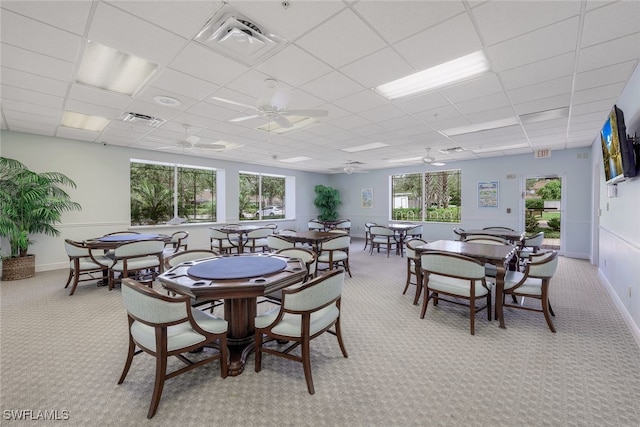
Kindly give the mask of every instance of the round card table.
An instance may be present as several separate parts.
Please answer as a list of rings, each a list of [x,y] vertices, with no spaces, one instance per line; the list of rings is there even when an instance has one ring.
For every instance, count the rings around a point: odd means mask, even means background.
[[[254,322],[257,311],[257,298],[299,282],[304,279],[307,272],[304,262],[300,259],[283,257],[272,254],[242,254],[236,255],[219,256],[214,258],[186,262],[170,269],[158,276],[158,279],[166,289],[184,295],[188,295],[198,301],[224,299],[224,316],[228,323],[228,342],[230,353],[229,376],[237,376],[243,372],[247,356],[254,350],[255,330]]]

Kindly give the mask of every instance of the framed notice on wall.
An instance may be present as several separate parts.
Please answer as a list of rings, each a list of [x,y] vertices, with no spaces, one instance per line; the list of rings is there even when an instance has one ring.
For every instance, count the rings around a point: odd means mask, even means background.
[[[364,208],[373,208],[373,188],[366,188],[361,190],[361,207]]]
[[[499,196],[498,198],[499,182],[497,181],[487,181],[483,182],[478,182],[478,207],[492,207],[497,208],[499,205]]]

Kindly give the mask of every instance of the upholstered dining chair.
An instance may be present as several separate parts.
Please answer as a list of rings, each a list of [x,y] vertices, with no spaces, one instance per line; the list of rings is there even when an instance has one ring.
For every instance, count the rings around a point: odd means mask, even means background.
[[[212,250],[202,249],[190,249],[192,250],[181,251],[164,258],[164,269],[167,270],[186,262],[193,261],[215,257],[219,255],[218,253]],[[196,301],[195,299],[191,299],[191,305],[200,309],[209,309],[211,312],[216,307],[223,304],[223,300],[203,301]]]
[[[371,237],[370,228],[373,226],[377,225],[376,223],[372,222],[368,222],[366,223],[365,224],[365,245],[363,249],[364,250],[366,250],[367,246],[370,245],[371,241]]]
[[[304,261],[307,272],[306,276],[302,279],[300,283],[303,283],[315,277],[316,277],[317,267],[317,256],[313,251],[302,248],[286,248],[276,251],[275,254],[292,258],[297,258]],[[265,295],[265,300],[277,304],[281,304],[282,298],[282,290],[279,290]]]
[[[267,245],[270,251],[274,252],[282,249],[289,248],[295,248],[295,242],[288,240],[280,234],[276,235],[277,234],[272,234],[267,236]]]
[[[150,287],[157,274],[162,272],[163,268],[163,256],[164,244],[163,240],[152,239],[127,242],[120,245],[115,248],[112,261],[109,257],[110,264],[105,264],[108,269],[108,282],[109,290],[112,290],[116,281],[116,273],[120,274],[122,278],[128,277],[132,273],[137,280],[147,282]],[[91,250],[92,258],[99,263],[101,263],[100,259],[96,257],[95,250]]]
[[[318,264],[323,263],[328,265],[327,269],[331,270],[340,266],[342,266],[352,278],[349,263],[349,257],[350,237],[349,235],[337,234],[337,235],[322,242],[317,260]]]
[[[395,230],[388,227],[376,225],[370,227],[371,241],[370,254],[371,256],[376,248],[379,253],[381,247],[385,247],[387,251],[387,256],[388,258],[390,253],[392,248],[396,249],[396,253],[399,253],[398,248],[398,239],[397,241]]]
[[[406,293],[410,285],[413,284],[417,287],[416,291],[417,293],[421,284],[417,282],[416,265],[416,261],[419,256],[415,249],[418,246],[423,245],[428,243],[424,240],[419,238],[415,238],[405,241],[405,245],[407,261],[407,276],[405,286],[403,291],[403,295]],[[414,283],[411,282],[411,276],[416,277],[416,282]]]
[[[211,227],[209,228],[210,242],[210,246],[211,250],[214,250],[221,254],[231,253],[232,249],[237,247],[237,244],[232,243],[230,239],[229,234],[217,228]]]
[[[421,261],[424,291],[421,318],[425,317],[426,312],[429,301],[433,299],[433,305],[437,306],[440,300],[455,304],[469,307],[470,313],[470,334],[475,335],[475,314],[486,308],[489,322],[491,318],[491,291],[485,279],[484,265],[475,259],[457,254],[442,252],[422,252]],[[476,306],[476,299],[485,299],[486,305]],[[444,295],[455,299],[445,299],[440,295]],[[467,304],[459,301],[466,300]]]
[[[499,226],[491,226],[489,227],[484,227],[483,230],[491,231],[492,230],[496,230],[501,231],[499,230],[506,231],[510,231],[515,232],[515,230],[511,228],[507,227]]]
[[[176,231],[171,236],[171,241],[165,245],[165,249],[163,251],[163,257],[167,257],[171,255],[180,251],[188,250],[188,241],[189,233],[185,231]]]
[[[316,219],[311,219],[313,220],[308,221],[308,230],[311,231],[324,231],[325,229],[325,225],[320,222]]]
[[[500,245],[506,245],[510,246],[512,244],[507,240],[500,237],[488,235],[470,235],[463,239],[464,242],[485,244]],[[494,264],[486,263],[485,266],[485,275],[489,277],[495,278],[497,275],[497,268]]]
[[[463,240],[463,234],[461,234],[465,232],[465,230],[459,227],[457,227],[453,229],[454,234],[457,236],[457,240]]]
[[[227,377],[227,340],[226,336],[228,325],[227,321],[191,307],[189,296],[168,296],[128,278],[122,280],[122,296],[127,313],[129,326],[129,345],[125,366],[117,384],[122,384],[128,373],[135,355],[144,352],[156,358],[156,365],[154,385],[151,401],[147,415],[149,419],[155,415],[161,398],[165,381],[176,376],[219,359],[222,379]],[[188,359],[183,355],[201,348],[204,346],[215,346],[218,350],[214,354],[196,362]],[[188,366],[167,373],[167,360],[170,356],[176,356]]]
[[[243,246],[245,250],[248,249],[251,253],[255,253],[257,248],[264,253],[268,248],[268,241],[267,237],[274,234],[274,229],[270,227],[262,227],[250,231],[246,233],[246,241]]]
[[[77,287],[79,282],[83,282],[102,279],[106,276],[108,268],[106,265],[112,263],[112,260],[104,255],[94,255],[104,263],[98,263],[92,259],[90,251],[82,242],[74,241],[66,238],[64,242],[66,252],[69,258],[69,275],[66,283],[65,288],[72,284],[70,291],[69,296],[73,295]],[[98,278],[94,276],[95,273],[102,273]]]
[[[315,394],[312,376],[310,349],[310,341],[326,332],[336,335],[343,357],[348,357],[341,333],[341,294],[344,282],[344,271],[333,270],[303,284],[286,288],[282,290],[283,299],[280,307],[269,311],[255,318],[255,371],[260,372],[262,368],[262,359],[263,353],[274,355],[302,363],[309,394]],[[284,349],[274,348],[265,344],[275,340],[281,342],[285,341],[289,342]],[[301,356],[291,354],[291,350],[301,347]]]
[[[351,224],[351,220],[347,219],[346,219],[338,221],[335,225],[333,229],[346,231],[347,234],[350,234]]]
[[[524,272],[510,271],[506,272],[503,296],[503,307],[511,307],[533,311],[542,312],[549,328],[552,332],[556,332],[551,316],[555,316],[549,300],[549,288],[551,279],[555,273],[558,265],[558,258],[556,250],[542,253],[532,254],[526,263]],[[540,300],[542,308],[538,309],[516,303],[512,304],[504,303],[506,295],[512,295],[514,301],[519,297],[529,297]]]
[[[531,255],[537,253],[540,249],[543,243],[544,239],[544,232],[542,231],[530,236],[525,236],[519,248],[518,252],[518,256],[521,268],[525,267],[524,262],[529,259]]]

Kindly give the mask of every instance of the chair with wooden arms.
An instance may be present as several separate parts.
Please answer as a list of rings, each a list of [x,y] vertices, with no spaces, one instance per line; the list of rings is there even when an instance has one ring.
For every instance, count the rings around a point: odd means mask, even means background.
[[[274,229],[269,227],[261,227],[247,232],[246,237],[246,241],[243,246],[244,250],[248,249],[251,253],[255,253],[257,248],[263,252],[266,252],[268,248],[268,236],[273,235],[274,233]]]
[[[116,281],[116,273],[119,273],[123,279],[132,275],[137,281],[146,282],[151,287],[156,276],[163,271],[163,259],[164,241],[157,239],[150,239],[127,242],[120,245],[115,248],[112,263],[108,267],[108,280],[109,290],[112,290]],[[98,261],[94,254],[92,257],[94,261]]]
[[[421,256],[424,295],[421,318],[425,317],[426,312],[429,301],[433,299],[433,305],[437,306],[440,300],[469,307],[470,313],[470,334],[475,335],[475,314],[486,308],[489,322],[491,318],[491,291],[485,279],[484,264],[472,258],[457,254],[442,252],[423,252]],[[476,308],[476,299],[485,299],[486,304]],[[455,299],[445,299],[440,296],[444,295]],[[466,300],[467,304],[459,301]]]
[[[341,313],[341,294],[344,283],[344,271],[334,270],[305,283],[283,289],[282,293],[283,297],[281,306],[256,317],[255,322],[255,371],[260,372],[262,368],[262,357],[263,353],[274,355],[302,363],[309,394],[315,394],[312,376],[311,366],[310,341],[326,332],[336,335],[343,357],[348,357],[342,337],[340,321]],[[283,350],[265,345],[273,340],[291,342]],[[294,355],[290,352],[297,347],[301,347],[301,356]]]
[[[511,228],[507,227],[497,226],[493,226],[489,227],[484,227],[483,230],[492,231],[490,230],[503,231],[510,231],[515,232],[515,230]]]
[[[316,277],[317,265],[317,256],[313,251],[302,248],[286,248],[277,251],[276,254],[288,257],[301,259],[305,264],[307,272],[306,276],[302,279],[300,283],[303,283],[315,277]],[[265,295],[265,300],[269,301],[276,304],[281,304],[282,298],[282,290],[279,290]]]
[[[212,250],[200,249],[193,249],[191,250],[181,251],[164,258],[164,267],[166,271],[183,263],[193,261],[215,257],[219,255],[218,253]],[[208,309],[212,312],[215,307],[222,305],[223,301],[219,300],[209,301],[197,301],[192,298],[191,303],[192,307],[196,307],[200,309]]]
[[[506,272],[504,290],[502,297],[504,307],[510,307],[539,312],[543,313],[548,326],[551,331],[555,333],[556,331],[552,321],[551,316],[555,316],[549,300],[549,289],[550,281],[556,271],[558,264],[558,258],[556,250],[544,253],[532,254],[526,263],[524,272],[510,271]],[[504,302],[506,295],[511,295],[516,302],[518,297],[529,297],[537,299],[541,301],[541,308],[539,309],[525,306],[517,303],[513,304]]]
[[[215,360],[220,360],[221,375],[224,379],[227,375],[227,340],[226,336],[228,325],[227,321],[191,307],[189,296],[168,296],[128,278],[122,280],[122,296],[128,317],[129,345],[125,366],[117,384],[123,383],[131,366],[134,356],[144,352],[156,358],[156,365],[154,385],[151,401],[147,415],[149,419],[154,416],[158,407],[166,380]],[[195,362],[188,359],[183,355],[206,346],[215,346],[218,350],[213,355]],[[170,356],[176,356],[188,366],[167,373],[167,360]]]
[[[351,220],[347,219],[345,219],[337,222],[334,227],[335,230],[341,230],[346,231],[347,234],[350,234],[351,224]]]
[[[277,234],[272,234],[267,236],[267,244],[270,251],[274,252],[282,249],[289,248],[295,248],[295,242],[288,240],[280,234],[276,235]]]
[[[530,236],[525,236],[519,248],[518,253],[518,258],[520,263],[520,267],[524,269],[526,260],[528,260],[532,254],[536,254],[540,249],[543,243],[544,239],[544,232],[542,231]]]
[[[457,236],[457,240],[463,240],[463,234],[461,234],[465,232],[465,230],[459,227],[457,227],[453,229],[454,234]]]
[[[311,231],[325,231],[325,225],[320,222],[316,219],[311,219],[313,220],[308,221],[308,230]]]
[[[506,245],[511,246],[511,243],[507,240],[503,238],[495,236],[487,235],[479,235],[468,235],[463,241],[471,243],[491,244],[496,245]],[[495,278],[497,275],[497,268],[494,264],[486,263],[485,266],[485,275],[489,277]]]
[[[331,270],[340,266],[344,268],[351,278],[349,262],[349,258],[350,236],[341,234],[337,234],[337,235],[322,242],[317,260],[318,264],[323,263],[328,264],[328,269]]]
[[[79,282],[83,282],[95,280],[99,280],[105,277],[108,269],[107,265],[112,264],[112,259],[108,258],[104,255],[96,255],[103,263],[98,263],[92,259],[90,251],[82,242],[73,241],[69,239],[65,239],[65,249],[69,259],[69,274],[65,289],[69,286],[73,280],[72,286],[69,295],[73,295],[77,287]],[[101,273],[100,277],[95,277],[93,273]]]
[[[411,283],[411,277],[413,276],[417,278],[416,269],[415,267],[417,258],[419,257],[415,249],[418,246],[423,245],[428,243],[424,240],[419,238],[415,238],[409,240],[405,242],[406,253],[407,259],[407,276],[405,286],[403,291],[403,295],[406,293],[410,285],[413,284],[417,286],[416,292],[418,291],[418,287],[422,285],[418,283]]]
[[[363,249],[364,250],[366,250],[367,246],[371,243],[371,237],[370,228],[373,226],[377,225],[376,223],[372,222],[369,222],[365,223],[365,245]]]
[[[210,242],[210,248],[215,251],[221,254],[231,253],[232,249],[238,247],[230,240],[229,233],[223,231],[217,228],[211,227],[209,228]]]
[[[390,253],[392,248],[396,250],[396,254],[400,253],[399,252],[398,247],[398,241],[396,235],[395,230],[388,227],[376,225],[370,227],[371,241],[370,255],[372,255],[375,248],[379,253],[381,247],[385,247],[387,251],[387,256],[388,258]]]
[[[165,248],[163,252],[163,257],[167,257],[180,251],[184,251],[188,249],[188,241],[189,233],[185,231],[176,231],[171,236],[171,241],[165,245]]]

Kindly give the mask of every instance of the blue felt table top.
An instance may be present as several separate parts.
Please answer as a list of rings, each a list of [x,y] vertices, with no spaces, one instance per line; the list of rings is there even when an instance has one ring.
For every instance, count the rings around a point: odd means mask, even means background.
[[[258,277],[278,272],[284,270],[288,264],[285,260],[278,258],[259,256],[239,256],[237,257],[222,257],[198,263],[188,269],[187,273],[191,276],[203,279],[215,280],[228,279],[244,279]]]

